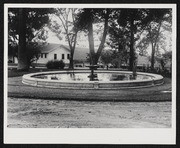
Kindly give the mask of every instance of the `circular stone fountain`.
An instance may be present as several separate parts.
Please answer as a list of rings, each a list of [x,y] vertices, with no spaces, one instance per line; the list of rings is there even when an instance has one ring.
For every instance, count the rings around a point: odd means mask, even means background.
[[[73,89],[115,89],[134,88],[149,87],[163,84],[163,77],[160,75],[149,73],[147,73],[137,72],[137,76],[135,80],[132,77],[132,72],[126,71],[116,71],[96,70],[93,74],[93,75],[98,76],[93,79],[89,76],[92,76],[92,72],[93,71],[87,70],[76,70],[74,71],[60,71],[42,72],[23,75],[22,80],[23,83],[29,85],[40,87],[58,88]]]

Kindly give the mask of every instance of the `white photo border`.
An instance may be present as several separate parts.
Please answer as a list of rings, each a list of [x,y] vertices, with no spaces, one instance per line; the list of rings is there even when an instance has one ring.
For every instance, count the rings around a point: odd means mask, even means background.
[[[4,4],[4,143],[7,144],[175,144],[176,142],[176,50],[173,50],[172,55],[172,128],[97,128],[69,128],[71,129],[61,128],[7,128],[7,106],[8,88],[7,84],[8,79],[7,72],[8,67],[7,63],[8,55],[7,57],[8,47],[8,8],[53,8],[57,7],[66,8],[172,8],[172,49],[177,49],[176,44],[176,18],[176,4]]]

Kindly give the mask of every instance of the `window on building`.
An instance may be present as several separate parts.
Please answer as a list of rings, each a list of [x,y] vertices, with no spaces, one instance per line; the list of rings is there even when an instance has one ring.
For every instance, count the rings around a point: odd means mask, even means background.
[[[41,58],[43,58],[43,53],[41,53]]]
[[[62,54],[62,59],[64,59],[64,54]]]
[[[57,54],[54,54],[54,58],[56,61],[57,57]]]
[[[70,54],[67,54],[67,59],[70,59]]]
[[[45,53],[45,58],[47,58],[47,53]]]

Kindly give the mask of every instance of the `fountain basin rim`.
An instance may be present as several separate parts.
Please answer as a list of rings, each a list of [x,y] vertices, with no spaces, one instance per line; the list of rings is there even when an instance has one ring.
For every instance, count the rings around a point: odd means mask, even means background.
[[[155,83],[153,82],[157,81],[163,81],[163,77],[161,75],[149,73],[137,72],[138,75],[142,75],[151,77],[151,79],[134,80],[116,81],[87,81],[89,82],[83,81],[67,81],[51,80],[38,78],[34,78],[33,76],[49,74],[61,74],[73,72],[73,71],[50,71],[46,72],[42,72],[34,73],[23,75],[22,80],[23,83],[27,84],[27,81],[31,81],[35,83],[41,82],[48,83],[48,82],[53,83],[71,84],[116,84],[114,83],[119,84],[138,83],[149,82]],[[128,74],[132,74],[132,72],[128,71],[98,71],[98,70],[95,72],[102,73],[119,73]],[[74,71],[74,74],[75,73],[79,73],[90,72],[90,70],[76,70],[78,71]]]
[[[74,71],[50,71],[51,72],[47,71],[49,72],[42,72],[27,74],[23,75],[23,79],[27,79],[36,81],[40,80],[39,81],[49,82],[49,81],[53,82],[72,83],[122,83],[141,82],[145,82],[154,80],[155,81],[160,79],[164,79],[163,78],[161,75],[149,73],[139,72],[137,72],[137,75],[142,75],[151,77],[151,79],[134,80],[115,81],[65,81],[55,80],[51,80],[38,78],[32,77],[34,76],[50,74],[66,74]],[[101,73],[117,73],[128,74],[132,74],[132,72],[130,71],[100,71],[96,70],[96,72]],[[78,70],[73,72],[75,73],[79,73],[90,72],[89,70]]]

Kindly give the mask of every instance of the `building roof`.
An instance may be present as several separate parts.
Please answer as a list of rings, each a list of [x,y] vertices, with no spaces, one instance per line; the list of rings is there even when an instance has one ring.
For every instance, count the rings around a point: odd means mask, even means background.
[[[88,48],[80,47],[76,47],[75,49],[74,56],[74,60],[86,60],[87,58],[87,54],[89,53],[89,49]]]
[[[56,48],[62,47],[67,50],[70,51],[69,48],[68,48],[64,45],[52,43],[46,43],[46,45],[45,43],[41,49],[40,48],[42,54],[43,53],[48,53],[53,52],[51,51],[58,49]]]
[[[138,55],[137,62],[138,60],[137,65],[140,66],[150,66],[151,64],[149,57],[145,56]],[[155,67],[160,67],[160,63],[158,63],[155,59],[154,66]]]
[[[150,63],[149,58],[146,56],[144,56],[138,55],[137,60],[137,64],[138,66],[149,65]]]

